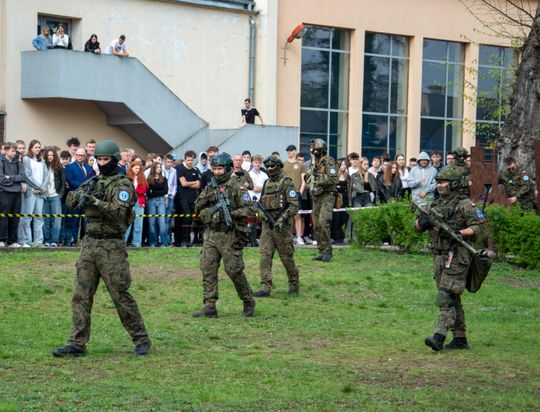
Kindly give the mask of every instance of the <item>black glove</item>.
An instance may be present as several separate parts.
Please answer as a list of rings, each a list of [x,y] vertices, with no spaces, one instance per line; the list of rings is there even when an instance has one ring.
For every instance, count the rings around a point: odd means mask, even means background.
[[[421,215],[420,215],[417,220],[419,228],[422,231],[430,230],[434,228],[434,226],[425,216]]]

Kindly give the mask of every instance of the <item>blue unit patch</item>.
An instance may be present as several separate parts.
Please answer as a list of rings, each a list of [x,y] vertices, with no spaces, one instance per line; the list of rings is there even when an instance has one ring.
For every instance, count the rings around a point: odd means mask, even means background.
[[[331,174],[336,174],[336,169],[335,168],[331,168],[330,171]]]
[[[484,218],[484,214],[482,213],[483,212],[477,209],[476,212],[476,216],[479,218]]]
[[[529,177],[526,175],[523,176],[523,181],[527,182],[528,180],[529,182]]]
[[[243,194],[243,200],[247,202],[251,200],[249,195],[250,194],[246,192],[246,193]]]
[[[289,197],[294,198],[296,197],[296,191],[294,190],[290,190],[289,195]]]
[[[129,195],[127,191],[120,191],[119,194],[119,198],[120,200],[125,202],[129,200]]]

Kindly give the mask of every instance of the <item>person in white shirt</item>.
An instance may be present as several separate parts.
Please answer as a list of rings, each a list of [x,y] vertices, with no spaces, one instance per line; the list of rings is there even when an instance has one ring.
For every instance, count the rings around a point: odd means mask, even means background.
[[[261,195],[264,183],[269,177],[265,172],[261,170],[263,160],[262,156],[257,154],[253,157],[252,162],[253,167],[249,174],[253,181],[254,186],[253,190],[249,190],[250,198],[256,197],[258,201]]]
[[[162,174],[166,177],[168,184],[168,190],[166,206],[165,214],[170,215],[174,212],[174,198],[177,191],[177,187],[178,183],[176,170],[174,166],[174,159],[172,155],[169,154],[165,156],[165,166],[162,170]],[[167,232],[170,240],[172,221],[172,216],[166,216],[165,219]]]
[[[359,160],[360,158],[358,153],[354,152],[353,152],[348,155],[348,157],[350,162],[350,166],[348,168],[348,175],[351,176],[355,173],[359,171]]]
[[[120,56],[121,57],[129,57],[129,54],[126,48],[126,44],[125,41],[126,37],[124,35],[120,35],[118,39],[114,39],[107,47],[105,50],[104,54]]]
[[[69,45],[69,36],[65,33],[65,29],[63,25],[64,24],[59,24],[56,29],[56,31],[54,35],[53,36],[53,48],[60,48],[67,49]]]
[[[396,155],[395,162],[396,162],[402,183],[402,196],[404,197],[410,194],[411,190],[408,184],[409,170],[406,166],[406,159],[404,154],[400,153]]]

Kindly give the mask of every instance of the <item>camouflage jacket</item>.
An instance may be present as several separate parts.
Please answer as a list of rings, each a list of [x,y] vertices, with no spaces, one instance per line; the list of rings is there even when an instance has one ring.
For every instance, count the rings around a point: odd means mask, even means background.
[[[261,199],[262,204],[272,215],[276,219],[280,218],[285,222],[294,216],[298,211],[298,200],[294,184],[291,178],[282,175],[275,179],[271,178],[265,181],[262,192]]]
[[[442,216],[442,220],[456,232],[466,228],[471,228],[475,234],[474,238],[466,238],[465,240],[470,242],[479,237],[481,233],[485,231],[485,227],[486,221],[483,214],[469,198],[463,198],[458,192],[454,192],[448,196],[436,198],[428,207],[433,210],[438,214]],[[453,250],[456,245],[454,241],[443,231],[435,232],[433,238],[433,248],[436,252]],[[458,248],[466,250],[465,248]]]
[[[254,184],[252,179],[248,172],[244,171],[246,170],[241,169],[240,171],[236,172],[233,171],[232,176],[232,178],[236,180],[242,188],[244,188],[248,190],[253,190],[254,188]],[[247,187],[245,184],[247,181]]]
[[[523,171],[516,170],[513,174],[507,171],[505,171],[499,174],[498,179],[499,183],[503,185],[506,197],[510,198],[515,196],[522,206],[526,209],[532,208],[535,200],[535,187],[531,178]]]
[[[324,156],[311,164],[305,176],[305,178],[308,183],[313,196],[319,196],[325,193],[333,193],[336,191],[336,187],[338,183],[338,176],[336,162],[331,156]]]
[[[96,197],[100,202],[96,205],[88,203],[84,211],[88,223],[87,233],[99,235],[123,234],[132,222],[134,217],[133,211],[133,207],[137,199],[134,187],[129,178],[119,173],[109,176],[102,176],[96,177],[97,181],[95,188],[91,194]],[[69,193],[66,200],[68,207],[72,209],[76,208],[81,196],[92,180],[85,180],[78,189]]]

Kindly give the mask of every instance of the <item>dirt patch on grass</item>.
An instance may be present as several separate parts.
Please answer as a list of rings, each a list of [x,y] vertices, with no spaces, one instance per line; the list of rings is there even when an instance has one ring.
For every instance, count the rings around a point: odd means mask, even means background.
[[[508,278],[504,278],[499,280],[498,279],[498,283],[510,286],[514,288],[540,288],[540,280],[530,279]]]

